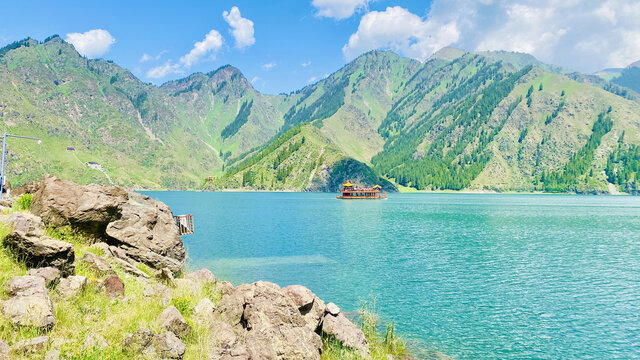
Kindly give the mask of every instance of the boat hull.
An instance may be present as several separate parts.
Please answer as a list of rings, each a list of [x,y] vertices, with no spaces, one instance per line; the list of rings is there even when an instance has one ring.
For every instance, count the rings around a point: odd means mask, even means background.
[[[368,197],[370,196],[345,196],[340,195],[336,196],[337,199],[352,200],[357,200],[361,199],[366,200],[366,199],[377,200],[382,200],[387,198],[387,195],[374,196]]]

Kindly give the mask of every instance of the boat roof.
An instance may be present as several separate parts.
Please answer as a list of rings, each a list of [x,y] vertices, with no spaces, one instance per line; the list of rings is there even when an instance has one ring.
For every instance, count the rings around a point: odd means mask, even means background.
[[[351,187],[355,185],[353,184],[348,180],[342,185],[345,187]]]

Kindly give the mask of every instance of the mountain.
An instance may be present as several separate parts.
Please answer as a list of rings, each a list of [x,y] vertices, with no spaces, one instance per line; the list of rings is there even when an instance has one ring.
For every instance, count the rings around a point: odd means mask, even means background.
[[[40,43],[29,38],[0,49],[0,120],[11,133],[42,137],[43,145],[11,138],[9,143],[8,178],[16,185],[51,173],[83,183],[108,181],[106,177],[83,163],[97,161],[118,185],[151,189],[210,189],[239,188],[274,190],[336,191],[347,177],[363,185],[381,184],[390,191],[407,186],[421,190],[451,189],[582,192],[637,191],[637,146],[640,142],[640,97],[635,91],[594,76],[573,73],[542,63],[528,54],[501,52],[468,53],[451,47],[443,49],[423,63],[386,51],[374,51],[364,54],[321,81],[287,95],[267,95],[256,91],[238,69],[228,65],[206,74],[198,73],[158,86],[144,83],[111,61],[85,59],[56,35]]]

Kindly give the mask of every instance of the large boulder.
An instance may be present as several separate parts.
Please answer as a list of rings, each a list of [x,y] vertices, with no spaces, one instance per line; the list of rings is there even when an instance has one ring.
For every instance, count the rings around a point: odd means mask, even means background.
[[[12,229],[21,231],[29,234],[40,235],[44,235],[44,225],[41,218],[32,214],[28,212],[15,212],[8,214],[0,214],[0,221],[6,223],[12,227]]]
[[[37,232],[25,232],[21,230],[15,230],[6,236],[3,242],[5,247],[9,248],[15,255],[26,263],[30,267],[54,267],[60,270],[63,275],[68,275],[73,273],[75,266],[74,264],[75,256],[73,245],[62,241],[56,240],[47,236],[37,234]]]
[[[173,272],[178,272],[183,268],[186,257],[186,253],[170,208],[162,202],[158,202],[147,196],[136,193],[129,193],[129,201],[122,205],[122,210],[120,218],[108,224],[106,231],[108,242],[125,250],[128,256],[138,261],[143,262],[156,269],[167,268]]]
[[[152,346],[158,359],[181,359],[185,352],[186,348],[185,344],[174,334],[171,332],[166,332],[154,336],[152,342]]]
[[[59,269],[52,267],[45,267],[43,268],[35,268],[28,271],[27,275],[40,277],[44,279],[47,286],[55,284],[59,281],[61,277],[61,273]]]
[[[281,288],[274,284],[266,282],[258,282],[253,284],[244,284],[235,288],[229,295],[223,296],[214,313],[212,326],[213,332],[211,342],[214,355],[220,357],[230,357],[235,356],[252,359],[320,359],[320,351],[322,344],[320,336],[309,329],[296,304]]]
[[[49,341],[49,336],[41,336],[35,338],[19,341],[13,345],[12,350],[14,353],[24,355],[32,355],[45,349]]]
[[[23,326],[30,326],[45,329],[51,328],[55,324],[54,310],[53,305],[48,295],[44,278],[36,276],[16,276],[9,281],[7,291],[10,297],[2,303],[2,312],[9,321],[15,324]]]
[[[40,182],[33,181],[22,185],[15,189],[11,191],[11,196],[17,197],[23,194],[34,194],[38,191],[40,186]]]
[[[98,238],[102,237],[107,226],[110,222],[119,219],[122,205],[127,202],[128,196],[126,191],[122,188],[94,184],[85,186],[75,184],[47,174],[40,184],[39,189],[34,195],[30,211],[41,217],[46,224],[57,227],[66,225],[70,225],[90,236]]]

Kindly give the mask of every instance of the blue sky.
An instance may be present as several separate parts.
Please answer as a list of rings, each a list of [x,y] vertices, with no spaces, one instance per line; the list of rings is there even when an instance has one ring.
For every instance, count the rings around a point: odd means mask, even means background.
[[[0,24],[0,46],[29,36],[39,40],[53,34],[59,34],[87,56],[110,59],[130,70],[142,80],[158,84],[196,72],[207,72],[226,64],[237,66],[258,90],[269,93],[291,92],[330,74],[361,53],[375,48],[392,49],[402,55],[424,60],[442,46],[454,46],[469,50],[511,50],[531,53],[543,61],[585,72],[593,72],[606,67],[622,67],[640,58],[640,2],[616,0],[603,1],[577,0],[561,2],[553,0],[528,1],[522,0],[435,0],[431,1],[351,0],[221,1],[165,1],[145,2],[132,0],[102,2],[80,1],[11,1],[0,5],[4,20]]]

